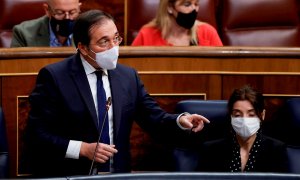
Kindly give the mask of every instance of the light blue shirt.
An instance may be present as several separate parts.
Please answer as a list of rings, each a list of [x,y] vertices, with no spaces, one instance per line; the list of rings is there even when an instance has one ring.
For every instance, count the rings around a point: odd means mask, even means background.
[[[51,27],[50,22],[49,20],[49,24],[50,40],[50,47],[56,47],[67,46],[71,46],[72,44],[72,38],[73,34],[70,34],[66,42],[64,43],[66,44],[61,44],[56,37]]]

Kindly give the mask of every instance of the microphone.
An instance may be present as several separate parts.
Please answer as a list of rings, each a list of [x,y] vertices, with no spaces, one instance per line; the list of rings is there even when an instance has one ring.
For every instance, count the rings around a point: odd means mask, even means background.
[[[99,143],[102,133],[106,118],[110,107],[112,102],[111,101],[111,97],[108,97],[107,101],[106,102],[106,109],[103,121],[102,122],[101,129],[99,133],[98,139],[94,153],[93,158],[90,169],[89,174],[90,175],[92,175],[93,168],[95,160],[96,152],[99,145]],[[93,174],[95,174],[94,172]]]

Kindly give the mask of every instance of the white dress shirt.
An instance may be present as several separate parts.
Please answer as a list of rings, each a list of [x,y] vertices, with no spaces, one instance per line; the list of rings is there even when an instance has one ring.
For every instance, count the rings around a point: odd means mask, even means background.
[[[96,110],[98,106],[97,99],[97,77],[95,73],[93,73],[97,70],[92,66],[81,56],[82,63],[89,83],[94,102],[95,108]],[[82,142],[83,141],[70,140],[67,151],[65,156],[66,158],[79,159],[79,155]],[[106,93],[106,98],[111,97],[112,99],[111,94],[110,83],[109,83],[107,70],[103,70],[104,72],[102,77],[103,85],[104,88]],[[110,107],[108,112],[109,128],[110,144],[113,144],[113,113],[112,109],[113,103]],[[96,111],[97,115],[98,117],[98,111]]]

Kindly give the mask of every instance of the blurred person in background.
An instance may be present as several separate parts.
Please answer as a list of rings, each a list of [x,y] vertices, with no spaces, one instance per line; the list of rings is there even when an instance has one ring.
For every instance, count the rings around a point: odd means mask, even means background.
[[[78,0],[48,0],[43,5],[46,15],[42,17],[36,19],[25,21],[19,24],[14,26],[13,31],[13,35],[11,45],[11,47],[29,47],[48,46],[52,47],[69,46],[73,46],[72,36],[74,21],[78,16],[80,12],[80,8],[81,4]]]
[[[132,43],[132,46],[222,46],[222,43],[217,32],[215,28],[207,23],[196,20],[199,8],[199,0],[160,0],[158,11],[155,18],[141,28],[137,36]]]

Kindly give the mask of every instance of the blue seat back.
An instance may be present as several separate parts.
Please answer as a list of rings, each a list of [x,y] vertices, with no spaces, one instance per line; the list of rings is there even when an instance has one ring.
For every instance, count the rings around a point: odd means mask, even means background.
[[[227,100],[185,100],[179,102],[176,106],[176,112],[179,113],[188,112],[192,114],[196,113],[201,115],[205,117],[210,120],[210,123],[205,125],[204,129],[199,133],[198,132],[195,138],[196,140],[195,142],[200,144],[204,141],[212,140],[221,138],[225,136],[228,132],[228,128],[227,128],[230,123],[229,117],[227,113]],[[195,171],[198,165],[199,155],[197,149],[191,148],[175,148],[173,152],[174,162],[174,171],[189,172]]]
[[[194,113],[199,114],[205,117],[210,120],[210,124],[205,124],[205,128],[199,134],[199,140],[201,139],[203,141],[218,139],[224,137],[224,135],[228,133],[229,132],[230,122],[230,117],[227,112],[227,100],[185,100],[179,102],[176,107],[176,111],[177,113],[188,112],[192,114]]]
[[[282,116],[284,121],[286,121],[285,129],[284,133],[285,137],[285,141],[288,145],[287,150],[288,161],[289,167],[289,172],[294,173],[300,174],[300,98],[291,98],[286,101],[284,116]],[[285,120],[284,118],[285,116],[286,118]]]
[[[0,179],[9,177],[8,176],[8,145],[7,143],[6,128],[3,113],[2,108],[0,108]]]
[[[300,174],[300,146],[288,146],[287,148],[288,164],[289,172],[291,173],[295,173]]]
[[[287,136],[286,143],[290,144],[288,145],[300,146],[300,98],[290,98],[286,103],[286,112],[285,112],[287,119],[283,119],[287,121],[287,129],[286,127]]]

